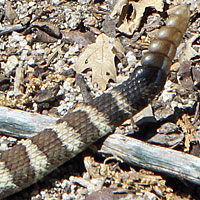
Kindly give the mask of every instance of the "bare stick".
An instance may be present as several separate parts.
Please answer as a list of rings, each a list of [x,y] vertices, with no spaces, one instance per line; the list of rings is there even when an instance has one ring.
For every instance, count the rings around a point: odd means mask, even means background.
[[[0,107],[0,133],[6,135],[20,138],[21,137],[25,138],[27,137],[31,137],[38,132],[48,127],[52,124],[56,122],[57,119],[53,117],[49,117],[44,115],[22,111],[1,106]]]
[[[181,179],[185,179],[190,181],[196,184],[200,184],[200,158],[181,152],[167,148],[149,144],[135,139],[118,134],[113,134],[106,139],[102,147],[102,150],[121,158],[130,164],[149,169],[155,171],[168,174],[172,176],[175,176]]]

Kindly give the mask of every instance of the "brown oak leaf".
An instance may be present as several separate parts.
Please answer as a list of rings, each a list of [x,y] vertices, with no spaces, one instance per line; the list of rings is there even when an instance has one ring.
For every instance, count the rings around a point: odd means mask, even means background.
[[[110,16],[112,18],[119,16],[119,20],[117,26],[117,30],[128,35],[132,35],[133,33],[139,26],[143,16],[144,16],[145,9],[148,7],[152,7],[161,12],[163,11],[163,8],[164,4],[162,0],[141,0],[137,1],[129,0],[118,0]],[[130,15],[130,13],[128,13],[128,6],[132,6],[133,8],[133,10]]]
[[[110,38],[104,34],[100,34],[97,38],[95,43],[88,45],[84,52],[81,54],[76,64],[75,69],[77,73],[80,73],[89,68],[92,69],[92,84],[96,83],[98,84],[98,88],[102,90],[105,90],[108,82],[110,80],[116,81],[116,75],[117,75],[115,63],[115,55],[113,49],[116,53],[116,50],[120,53],[124,54],[124,49],[119,40],[118,39]]]

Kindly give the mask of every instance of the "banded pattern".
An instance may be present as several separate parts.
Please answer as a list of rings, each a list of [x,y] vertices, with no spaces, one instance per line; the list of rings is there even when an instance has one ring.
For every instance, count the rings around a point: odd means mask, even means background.
[[[185,32],[187,28],[189,22],[190,14],[190,6],[188,5],[181,5],[176,7],[176,11],[170,16],[166,22],[166,26],[161,27],[161,28],[158,32],[156,39],[152,41],[150,45],[149,46],[149,52],[144,55],[141,61],[142,66],[152,66],[157,67],[163,69],[167,74],[170,70],[170,67],[176,53],[176,50],[182,39],[183,35]]]
[[[160,67],[158,65],[157,59],[156,61],[156,65],[153,65],[152,58],[148,60],[146,54],[142,61],[143,66],[137,67],[128,79],[121,84],[100,96],[94,99],[91,105],[84,104],[80,104],[71,112],[66,115],[49,128],[44,130],[32,138],[26,140],[22,140],[11,149],[0,154],[0,198],[3,198],[31,185],[62,164],[84,150],[90,145],[100,138],[108,134],[113,132],[115,128],[138,112],[150,103],[155,96],[163,89],[169,69],[170,63],[166,64],[165,60],[169,58],[170,62],[174,58],[166,56],[166,50],[160,54],[158,52],[154,52],[150,49],[151,56],[159,55]],[[182,6],[180,10],[182,10],[181,15],[176,13],[174,16],[179,16],[178,19],[185,13],[189,12],[188,6]],[[178,28],[175,32],[179,32]]]
[[[69,113],[59,120],[50,128],[44,130],[29,140],[23,140],[11,149],[2,153],[0,158],[1,162],[0,177],[0,191],[1,197],[4,197],[22,189],[32,184],[62,164],[82,151],[98,139],[108,134],[113,132],[114,128],[130,117],[148,104],[155,95],[160,92],[163,87],[166,77],[165,73],[157,69],[155,70],[149,68],[145,70],[141,67],[134,71],[134,78],[130,78],[120,85],[114,88],[110,91],[95,99],[91,105],[80,104],[70,113]],[[160,80],[157,83],[158,75]],[[153,76],[148,76],[149,72]],[[150,95],[148,91],[153,91]],[[13,159],[13,154],[16,157]],[[116,97],[117,93],[119,96]],[[157,74],[162,74],[161,76]]]

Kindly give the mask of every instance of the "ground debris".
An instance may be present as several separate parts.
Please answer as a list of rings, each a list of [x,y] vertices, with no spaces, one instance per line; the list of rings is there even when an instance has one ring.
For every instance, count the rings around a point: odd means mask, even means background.
[[[140,58],[147,49],[150,40],[154,38],[156,32],[166,18],[168,9],[183,1],[179,0],[174,1],[168,0],[106,1],[85,0],[81,1],[65,1],[61,0],[43,1],[32,0],[28,1],[18,0],[20,1],[1,1],[0,6],[0,88],[0,104],[4,106],[61,117],[75,107],[77,103],[85,100],[80,91],[80,87],[75,83],[77,73],[85,72],[83,76],[82,88],[87,88],[92,97],[100,95],[102,91],[126,79],[136,66],[140,64]],[[56,170],[42,181],[11,197],[12,200],[31,199],[104,199],[161,199],[172,200],[181,199],[186,200],[195,198],[199,190],[196,186],[181,182],[176,179],[130,165],[115,157],[109,157],[104,153],[91,153],[86,152],[76,157]],[[126,121],[122,126],[118,127],[116,132],[129,135],[170,148],[188,152],[199,156],[200,127],[199,116],[199,100],[198,95],[200,87],[199,58],[200,47],[199,36],[199,3],[191,0],[184,0],[184,2],[192,4],[193,14],[193,19],[180,47],[169,77],[161,96],[156,99],[149,108],[146,118],[143,110],[144,117],[138,123],[132,119]],[[0,140],[2,150],[12,145],[17,141],[1,135]],[[87,48],[93,45],[93,49],[87,52]],[[99,88],[95,86],[94,82],[98,82]],[[81,68],[77,70],[77,62]],[[97,45],[99,38],[101,38],[101,42]],[[98,60],[96,54],[102,58]]]

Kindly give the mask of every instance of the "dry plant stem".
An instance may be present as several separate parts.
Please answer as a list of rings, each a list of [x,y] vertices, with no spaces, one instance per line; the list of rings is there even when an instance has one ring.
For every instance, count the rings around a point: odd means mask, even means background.
[[[16,69],[16,73],[14,83],[14,92],[15,96],[16,96],[20,95],[24,93],[24,87],[20,84],[23,83],[24,79],[24,68],[22,66],[18,66]]]

